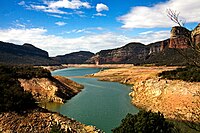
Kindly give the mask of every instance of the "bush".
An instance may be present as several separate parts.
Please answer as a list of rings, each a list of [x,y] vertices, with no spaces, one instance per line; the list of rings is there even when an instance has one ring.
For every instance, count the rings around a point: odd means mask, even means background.
[[[189,67],[182,68],[178,68],[175,70],[169,71],[165,71],[159,74],[158,76],[160,76],[162,78],[171,79],[171,80],[175,79],[180,80],[192,82],[200,82],[200,68],[192,66],[187,66]]]
[[[159,113],[154,113],[150,111],[147,112],[142,110],[137,114],[136,115],[128,114],[127,115],[122,121],[121,125],[118,127],[112,130],[113,133],[173,133],[177,132],[173,124],[169,122],[167,122],[162,114],[158,112]]]

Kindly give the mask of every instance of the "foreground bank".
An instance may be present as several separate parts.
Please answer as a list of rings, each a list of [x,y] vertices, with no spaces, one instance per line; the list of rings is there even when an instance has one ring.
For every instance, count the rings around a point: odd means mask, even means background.
[[[77,121],[69,118],[58,113],[52,112],[42,108],[37,105],[38,102],[54,102],[63,103],[74,96],[79,92],[80,92],[83,86],[63,77],[58,76],[52,77],[50,72],[44,69],[28,66],[0,66],[0,89],[1,87],[0,95],[1,93],[0,102],[0,132],[46,132],[46,133],[51,131],[58,132],[81,132],[85,133],[89,132],[94,133],[101,132],[101,131],[92,126],[88,126]]]

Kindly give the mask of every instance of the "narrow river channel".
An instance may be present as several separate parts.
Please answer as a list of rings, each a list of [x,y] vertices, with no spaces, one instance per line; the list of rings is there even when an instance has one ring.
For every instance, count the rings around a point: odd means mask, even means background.
[[[131,104],[129,95],[128,95],[131,90],[131,86],[124,85],[116,82],[109,82],[99,81],[94,78],[69,78],[74,81],[83,85],[84,85],[84,89],[77,95],[68,101],[64,104],[51,104],[46,107],[52,111],[56,111],[71,118],[73,118],[85,124],[89,125],[93,125],[101,129],[107,133],[110,133],[112,129],[116,127],[121,123],[121,119],[125,117],[128,112],[134,114],[138,112],[138,109]],[[57,70],[52,72],[52,75],[57,75],[70,77],[71,76],[83,76],[87,74],[97,73],[100,69],[96,68],[68,68],[66,69]]]

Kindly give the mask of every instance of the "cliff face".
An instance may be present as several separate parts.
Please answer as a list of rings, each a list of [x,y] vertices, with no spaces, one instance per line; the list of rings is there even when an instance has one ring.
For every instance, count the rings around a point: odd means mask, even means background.
[[[138,43],[130,43],[120,48],[113,49],[109,50],[103,50],[99,52],[94,56],[85,62],[90,63],[98,63],[102,64],[111,63],[131,63],[132,61],[136,62],[140,62],[140,61],[144,60],[145,56],[148,55],[149,50],[145,46],[144,44]]]
[[[52,58],[55,59],[53,60],[60,62],[62,64],[83,64],[85,61],[95,55],[93,54],[95,53],[93,53],[86,51],[78,51],[80,52],[76,52],[64,55],[60,55]]]
[[[191,34],[192,36],[192,41],[196,44],[200,44],[200,24],[198,24],[198,26],[193,30]]]
[[[16,65],[21,64],[38,65],[55,65],[59,64],[59,63],[53,60],[48,56],[48,52],[45,51],[35,47],[36,46],[30,45],[32,44],[16,45],[11,43],[7,43],[3,42],[0,41],[0,63],[3,64],[14,64]]]
[[[25,91],[27,91],[31,92],[34,98],[39,102],[52,102],[63,103],[75,95],[79,92],[80,92],[83,87],[83,86],[72,81],[63,77],[57,76],[58,77],[46,78],[41,78],[23,79],[19,79],[20,82]]]
[[[188,48],[189,42],[190,37],[191,33],[189,30],[183,27],[175,26],[177,27],[172,27],[171,32],[170,41],[169,48],[182,48],[180,49]]]

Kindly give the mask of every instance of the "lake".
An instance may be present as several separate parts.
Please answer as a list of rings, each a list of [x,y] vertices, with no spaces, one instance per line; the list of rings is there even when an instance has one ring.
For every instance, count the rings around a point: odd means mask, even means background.
[[[128,94],[131,90],[131,86],[125,85],[115,82],[111,82],[99,81],[94,78],[75,78],[71,77],[70,79],[85,86],[84,89],[77,95],[68,101],[64,104],[51,104],[47,105],[47,109],[58,112],[71,118],[73,118],[87,125],[93,125],[100,129],[101,129],[107,133],[110,133],[113,128],[117,127],[121,123],[121,119],[123,119],[126,115],[128,113],[136,114],[139,110],[131,104],[131,100]],[[93,74],[101,70],[97,68],[67,68],[65,69],[57,70],[52,72],[52,75],[57,75],[70,77],[71,76],[83,76],[87,74]]]

